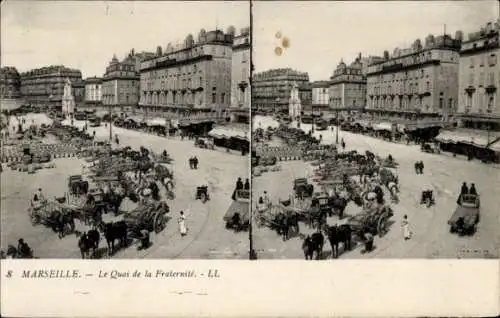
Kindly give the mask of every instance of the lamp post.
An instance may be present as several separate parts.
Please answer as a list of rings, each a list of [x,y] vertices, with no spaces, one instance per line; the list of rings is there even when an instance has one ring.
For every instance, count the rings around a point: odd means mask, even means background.
[[[338,108],[336,108],[336,144],[340,143],[339,142],[338,138],[339,136],[339,115]]]
[[[315,130],[315,123],[314,108],[313,104],[311,104],[311,110],[312,122],[312,126],[311,133],[314,134]]]
[[[275,104],[274,115],[277,115],[279,112],[279,105],[278,105],[280,101],[280,100],[279,96],[277,99],[276,97]]]

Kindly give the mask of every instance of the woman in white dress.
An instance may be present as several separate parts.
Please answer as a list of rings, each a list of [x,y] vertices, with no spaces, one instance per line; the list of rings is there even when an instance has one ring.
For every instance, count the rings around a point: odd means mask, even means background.
[[[185,236],[187,233],[187,228],[185,223],[186,219],[186,218],[183,211],[180,211],[180,216],[178,220],[179,226],[179,228],[181,236]]]
[[[411,234],[412,234],[410,230],[409,223],[407,215],[404,215],[403,221],[402,221],[401,225],[403,230],[404,238],[405,240],[409,240],[411,238]]]

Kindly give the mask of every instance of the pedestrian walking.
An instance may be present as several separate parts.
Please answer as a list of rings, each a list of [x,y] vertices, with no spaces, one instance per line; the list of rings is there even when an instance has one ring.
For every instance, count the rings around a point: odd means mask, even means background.
[[[410,227],[407,215],[404,215],[404,216],[403,220],[401,224],[403,232],[404,238],[404,240],[408,240],[411,238],[412,232],[410,231]]]
[[[186,216],[185,216],[183,211],[180,211],[180,215],[178,221],[179,225],[179,229],[181,236],[185,236],[187,233],[186,220]]]
[[[424,165],[423,161],[420,161],[419,166],[420,174],[423,174],[424,172],[423,173],[424,169]]]

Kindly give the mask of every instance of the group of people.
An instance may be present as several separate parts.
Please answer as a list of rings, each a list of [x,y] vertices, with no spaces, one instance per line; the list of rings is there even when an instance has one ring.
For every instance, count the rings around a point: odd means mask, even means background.
[[[468,187],[466,182],[463,182],[460,192],[460,194],[457,200],[457,204],[461,205],[461,199],[463,195],[475,195],[477,196],[478,194],[474,183],[471,183],[471,187],[470,188]]]
[[[415,162],[414,166],[416,174],[423,174],[424,166],[424,165],[423,161],[419,161]]]
[[[1,251],[1,255],[0,255],[2,259],[9,258],[34,258],[33,251],[29,245],[25,242],[23,238],[18,239],[18,243],[17,250],[14,246],[9,246],[9,247],[6,254],[4,251]]]
[[[189,163],[190,169],[197,169],[198,167],[199,160],[197,160],[199,159],[195,156],[189,158]]]
[[[236,200],[236,192],[240,190],[250,190],[250,186],[249,179],[246,179],[244,184],[242,178],[238,178],[236,184],[235,189],[233,192],[232,196],[232,200]]]

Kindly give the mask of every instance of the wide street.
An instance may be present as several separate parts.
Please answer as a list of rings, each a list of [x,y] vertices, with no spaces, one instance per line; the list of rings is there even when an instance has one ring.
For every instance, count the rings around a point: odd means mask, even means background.
[[[375,250],[367,254],[360,254],[361,247],[340,256],[344,258],[498,258],[500,247],[500,209],[498,205],[500,194],[500,171],[498,166],[484,164],[478,161],[468,161],[463,156],[453,157],[448,154],[431,154],[421,152],[419,146],[393,143],[367,136],[339,131],[339,139],[344,138],[347,150],[356,150],[363,154],[367,149],[385,158],[390,153],[400,165],[397,170],[401,186],[400,203],[393,206],[395,214],[391,220],[395,222],[383,238],[375,237]],[[476,233],[472,236],[460,237],[449,232],[448,220],[456,207],[456,201],[462,182],[475,183],[481,198],[481,219]],[[301,177],[307,177],[312,170],[309,165],[301,161],[281,162],[282,171],[265,173],[253,179],[253,203],[266,189],[275,205],[281,199],[286,199],[292,192],[293,179]],[[254,245],[260,259],[303,258],[300,237],[295,237],[284,243],[275,232],[265,228],[256,228],[254,235]],[[419,204],[420,192],[429,185],[434,191],[437,205],[427,208]],[[400,223],[405,213],[409,217],[410,227],[414,234],[411,240],[404,241]],[[330,130],[315,132],[316,136],[322,135],[323,143],[335,143],[335,131]],[[413,163],[421,159],[425,166],[424,175],[415,175]],[[350,203],[345,212],[350,215],[360,212],[360,208]],[[269,121],[257,116],[253,122],[263,120],[261,127],[267,127]],[[304,131],[309,131],[311,125],[300,125]],[[329,252],[331,248],[327,242],[324,251]],[[302,225],[301,232],[311,231]],[[328,222],[335,222],[335,218],[331,218]]]
[[[134,245],[117,252],[112,258],[160,258],[243,259],[248,258],[248,233],[235,233],[226,229],[222,218],[231,203],[231,196],[237,177],[248,178],[248,159],[237,152],[227,153],[222,150],[211,150],[195,148],[193,140],[160,137],[140,132],[113,127],[113,135],[118,134],[121,146],[130,146],[135,149],[144,146],[158,153],[166,149],[174,160],[173,167],[175,182],[175,199],[168,202],[171,217],[162,233],[151,235],[152,245],[148,250],[138,251]],[[18,238],[24,238],[33,249],[36,257],[45,258],[80,258],[80,253],[77,244],[77,238],[74,234],[61,239],[51,230],[40,225],[32,227],[27,211],[31,197],[38,187],[42,187],[47,197],[62,196],[67,189],[67,176],[73,174],[81,174],[83,160],[65,158],[55,160],[57,169],[41,170],[32,175],[10,170],[5,167],[1,177],[2,193],[1,219],[2,231],[1,249],[5,251],[9,244],[16,246]],[[194,199],[196,187],[208,184],[210,199],[206,204]],[[181,209],[186,213],[187,218],[188,236],[180,237],[177,221]],[[95,128],[97,139],[106,139],[109,135],[109,128],[103,126]],[[188,159],[192,156],[197,156],[200,162],[197,170],[189,170]],[[83,227],[77,223],[77,231]],[[105,245],[105,241],[101,240],[101,247]],[[75,122],[79,127],[82,122]]]

